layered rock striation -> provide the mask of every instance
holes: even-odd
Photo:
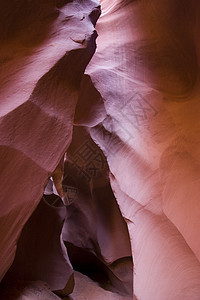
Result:
[[[57,245],[49,251],[43,247],[40,253],[51,253],[51,259],[41,266],[45,278],[36,278],[41,275],[40,268],[28,280],[45,280],[59,296],[66,292],[67,282],[73,287],[73,268],[84,267],[83,261],[93,262],[105,271],[108,280],[118,293],[126,295],[131,293],[129,272],[131,268],[126,259],[132,256],[134,265],[133,278],[135,300],[199,300],[200,291],[199,186],[199,109],[199,4],[195,1],[150,1],[101,0],[102,13],[97,23],[100,12],[99,1],[26,1],[2,2],[0,34],[1,43],[0,134],[1,167],[0,178],[1,185],[0,246],[1,280],[13,261],[18,240],[18,250],[15,261],[7,275],[12,277],[12,267],[20,274],[20,261],[23,247],[28,245],[27,236],[31,241],[34,234],[41,247],[42,235],[37,234],[38,227],[26,230],[35,217],[45,218],[45,210],[48,222],[54,219],[56,225],[51,228],[55,239],[50,245]],[[62,262],[58,272],[52,267],[46,277],[47,266],[58,259],[57,253],[61,248],[64,253],[59,258]],[[48,194],[37,207],[48,182]],[[58,241],[60,237],[67,247],[71,264],[68,260],[66,249]],[[60,272],[62,280],[55,276]],[[26,266],[26,271],[30,274],[30,268]],[[122,262],[119,269],[116,262]],[[22,228],[28,220],[21,236]]]

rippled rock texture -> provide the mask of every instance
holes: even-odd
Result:
[[[87,0],[61,1],[19,1],[1,2],[0,19],[0,69],[1,75],[0,100],[1,204],[0,228],[1,232],[0,250],[1,278],[10,282],[18,276],[22,280],[39,280],[47,282],[52,290],[59,296],[70,293],[74,287],[73,269],[79,270],[98,282],[103,288],[111,290],[125,297],[131,294],[135,300],[200,300],[200,248],[199,227],[200,196],[199,181],[200,173],[199,158],[200,154],[199,125],[200,104],[199,99],[199,60],[200,56],[199,31],[199,2],[183,0],[147,1],[101,0],[101,18],[99,2]],[[13,262],[18,240],[18,248],[14,263]],[[134,267],[132,271],[131,253]]]
[[[8,1],[1,4],[1,38],[1,85],[0,92],[1,102],[0,107],[1,117],[0,134],[1,172],[0,176],[1,186],[1,209],[0,226],[1,230],[0,251],[1,270],[0,277],[2,279],[13,260],[16,248],[16,243],[24,225],[38,204],[42,196],[49,177],[55,169],[71,141],[75,108],[77,103],[79,87],[84,71],[96,48],[95,42],[97,35],[93,24],[98,15],[93,16],[93,12],[99,12],[99,3],[92,1],[85,2],[81,1]]]

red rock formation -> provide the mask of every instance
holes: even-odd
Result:
[[[59,295],[67,295],[73,292],[74,285],[74,276],[72,267],[62,240],[61,239],[61,235],[63,224],[66,214],[66,209],[61,200],[56,196],[51,195],[47,196],[45,194],[42,200],[24,227],[18,241],[16,255],[13,263],[3,279],[3,284],[10,285],[16,284],[16,280],[23,282],[41,280],[48,283],[49,287]]]
[[[199,162],[199,104],[198,93],[199,81],[198,72],[199,62],[198,21],[199,4],[195,1],[188,2],[184,1],[113,1],[101,0],[103,13],[97,25],[97,30],[99,34],[97,51],[86,71],[102,99],[105,112],[100,119],[93,119],[88,114],[88,119],[84,118],[84,123],[91,127],[90,132],[92,137],[100,146],[106,155],[111,173],[111,184],[122,212],[127,221],[131,238],[134,267],[134,290],[138,299],[177,299],[199,299],[200,295],[199,232]]]
[[[93,11],[97,12],[98,2],[89,1],[85,3],[78,1],[71,3],[67,1],[29,1],[21,0],[12,2],[8,1],[1,4],[1,81],[0,96],[1,100],[0,149],[1,156],[0,179],[2,187],[0,199],[1,203],[0,226],[1,230],[0,251],[0,280],[4,275],[13,260],[16,248],[16,243],[23,226],[28,219],[40,200],[49,176],[53,172],[71,141],[73,120],[78,94],[79,84],[85,69],[95,50],[95,40],[97,35],[93,25],[95,15],[90,16]]]
[[[112,263],[130,254],[129,236],[121,212],[128,225],[134,264],[134,297],[143,300],[200,300],[199,178],[199,56],[199,4],[196,0],[189,1],[172,0],[161,1],[101,0],[102,15],[95,27],[98,33],[97,50],[94,55],[96,34],[94,27],[99,14],[98,1],[56,1],[31,2],[17,1],[2,4],[1,15],[1,114],[0,134],[1,142],[1,212],[0,225],[2,238],[0,244],[1,279],[14,259],[16,243],[23,226],[39,202],[48,180],[66,151],[63,186],[62,192],[60,171],[53,174],[55,185],[67,206],[67,217],[62,235],[73,254],[82,248],[95,257],[117,277]],[[77,154],[86,150],[92,150],[92,155],[82,160]],[[91,147],[92,139],[101,149]],[[72,138],[73,122],[76,127]]]

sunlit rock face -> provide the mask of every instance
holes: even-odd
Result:
[[[83,271],[95,279],[94,271],[102,270],[104,278],[103,287],[138,300],[200,300],[200,262],[199,213],[200,209],[199,122],[199,61],[200,55],[199,32],[199,2],[183,0],[149,1],[101,0],[102,13],[100,19],[99,1],[27,1],[1,2],[0,18],[1,62],[0,112],[1,190],[0,230],[1,234],[0,248],[1,278],[12,280],[19,275],[24,281],[43,280],[60,296],[71,292],[73,288],[73,268]],[[9,271],[18,242],[18,248],[15,260]],[[90,275],[87,268],[91,263],[94,267]],[[31,242],[36,250],[31,254]],[[133,258],[134,268],[132,273],[131,254]]]
[[[200,265],[199,212],[200,206],[199,197],[200,193],[199,184],[199,107],[199,43],[198,38],[199,4],[195,1],[118,1],[102,0],[102,14],[96,28],[99,35],[97,50],[86,71],[100,96],[102,107],[95,100],[93,105],[101,113],[78,119],[80,123],[88,126],[92,137],[105,153],[109,164],[111,185],[122,212],[127,221],[131,240],[134,265],[134,291],[137,299],[199,299],[200,291]],[[90,108],[94,112],[95,108]]]

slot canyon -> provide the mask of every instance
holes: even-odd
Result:
[[[1,0],[0,5],[0,228],[0,300],[200,300],[200,75],[200,1],[194,0]]]

